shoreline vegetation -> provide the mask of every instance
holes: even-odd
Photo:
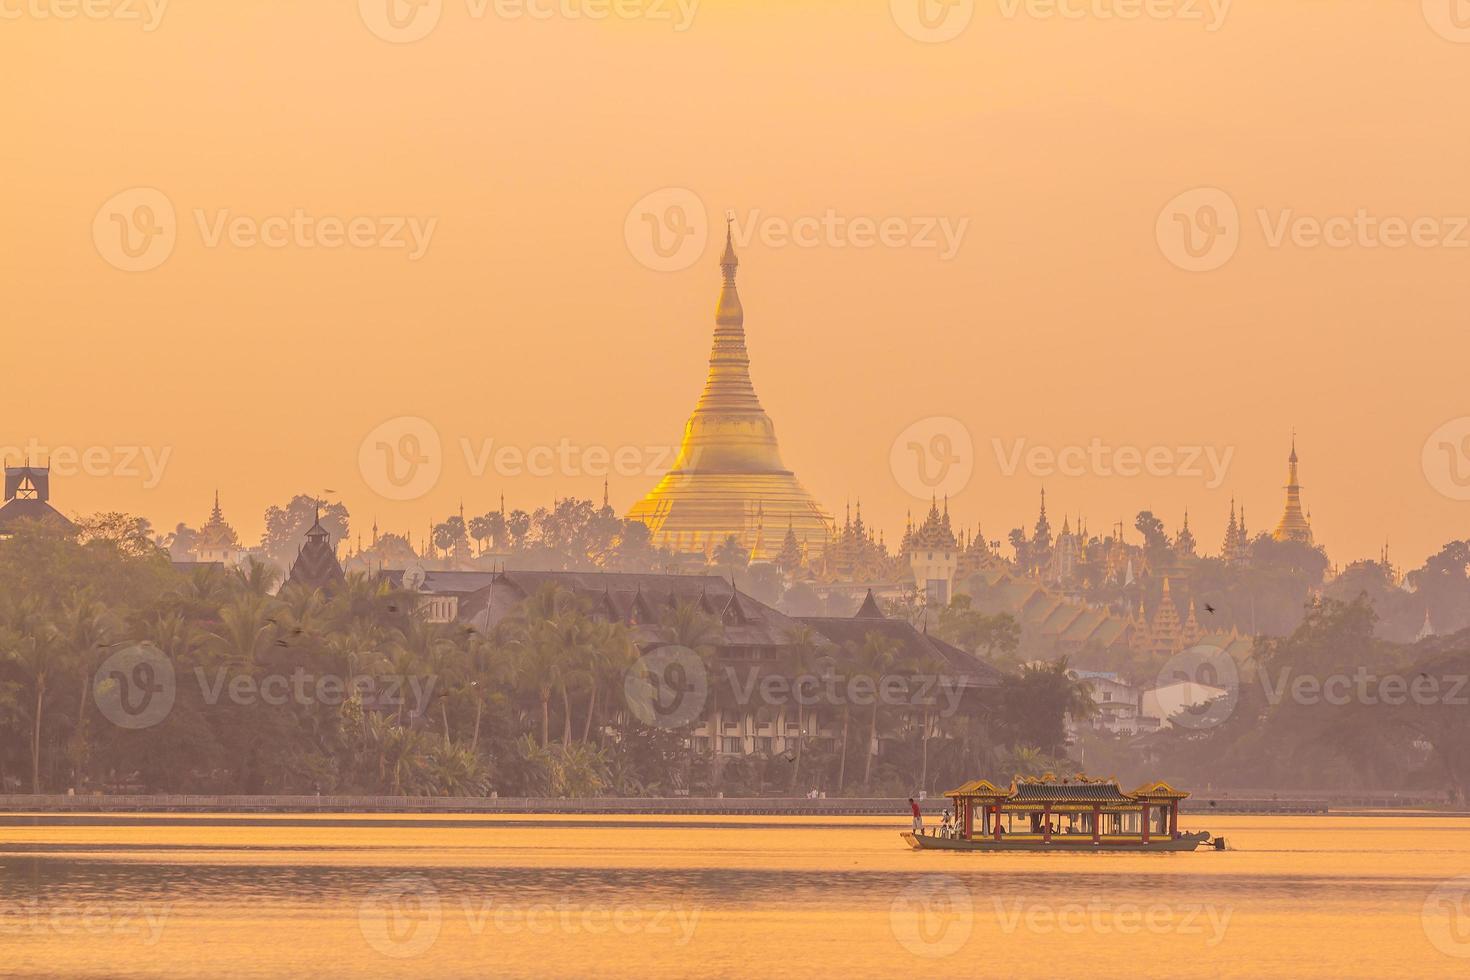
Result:
[[[933,633],[1001,672],[999,683],[953,705],[842,699],[818,707],[831,733],[803,718],[791,751],[715,752],[696,728],[705,718],[645,718],[630,707],[627,677],[645,649],[625,623],[597,617],[584,598],[548,585],[483,632],[462,621],[430,622],[419,608],[420,596],[381,577],[350,573],[332,594],[280,581],[270,567],[176,569],[137,519],[105,514],[70,531],[24,525],[0,542],[0,790],[10,794],[292,796],[599,801],[610,798],[762,800],[824,792],[828,800],[932,796],[977,776],[1109,775],[1131,784],[1161,778],[1210,799],[1210,785],[1254,786],[1279,799],[1378,792],[1454,805],[1470,795],[1470,629],[1405,645],[1379,637],[1377,604],[1365,592],[1348,601],[1322,596],[1308,601],[1301,623],[1285,636],[1258,637],[1230,692],[1172,727],[1127,739],[1096,732],[1088,722],[1098,707],[1065,660],[1016,663],[1014,644],[996,644],[985,617],[956,600],[933,616]],[[762,669],[780,678],[822,674],[834,665],[875,689],[883,678],[934,676],[936,665],[904,656],[876,630],[827,646],[810,632],[789,635]],[[745,705],[715,644],[721,621],[696,604],[680,603],[641,626],[661,647],[681,647],[709,680],[706,704],[735,711]],[[1455,553],[1454,582],[1470,590],[1469,545]]]

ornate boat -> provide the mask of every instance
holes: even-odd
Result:
[[[1078,777],[1063,780],[1050,775],[1039,778],[1021,778],[1004,789],[984,780],[975,780],[945,794],[953,802],[954,823],[947,834],[939,827],[901,835],[914,850],[985,851],[1160,851],[1193,851],[1202,844],[1224,850],[1224,838],[1212,838],[1208,832],[1183,833],[1178,828],[1179,802],[1191,795],[1158,781],[1124,793],[1115,780]]]

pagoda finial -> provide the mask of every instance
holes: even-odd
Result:
[[[725,247],[720,263],[726,282],[733,285],[738,267],[739,261],[733,246],[733,222],[736,213],[732,210],[727,210],[726,214],[727,226],[727,235]]]

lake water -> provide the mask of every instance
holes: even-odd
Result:
[[[0,974],[9,977],[378,977],[590,976],[637,978],[1004,975],[1300,977],[1470,976],[1470,819],[1385,817],[1220,817],[1181,819],[1182,826],[1226,835],[1230,851],[1142,855],[952,854],[908,851],[898,836],[905,822],[852,818],[173,817],[99,818],[97,824],[42,825],[0,816]]]

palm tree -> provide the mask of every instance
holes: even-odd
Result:
[[[845,772],[847,759],[850,716],[850,698],[842,697],[842,728],[839,747],[839,769],[837,787],[838,795],[842,793],[845,787]],[[843,643],[843,650],[846,655],[845,659],[849,664],[858,662],[861,655],[859,645],[850,640]]]
[[[106,605],[79,592],[64,605],[55,626],[58,640],[68,653],[79,679],[79,702],[68,753],[73,767],[72,777],[75,785],[80,785],[87,754],[86,734],[87,704],[90,699],[93,677],[101,654],[114,644],[122,629],[122,624]]]
[[[818,632],[806,624],[799,623],[787,631],[786,638],[789,645],[789,672],[798,679],[809,675],[816,669],[824,642]],[[792,791],[798,785],[805,742],[807,719],[805,698],[796,698],[798,718],[797,746],[790,784]]]
[[[865,635],[859,654],[860,672],[874,680],[874,691],[881,691],[884,678],[893,667],[900,649],[898,642],[874,631],[868,631]],[[870,727],[864,773],[864,790],[870,789],[872,761],[876,753],[877,723],[881,698],[875,695],[870,718]]]
[[[732,534],[714,548],[713,555],[714,564],[732,573],[749,565],[750,557],[749,551],[745,549],[736,535]]]
[[[9,659],[29,681],[33,698],[31,746],[32,792],[41,793],[40,759],[42,726],[46,694],[52,677],[61,671],[64,647],[53,624],[44,617],[35,601],[27,598],[8,611],[3,637]]]
[[[561,692],[566,717],[564,721],[564,743],[570,743],[571,726],[568,688],[585,640],[587,620],[574,597],[554,584],[549,584],[538,591],[525,602],[510,629],[517,655],[517,679],[521,689],[534,693],[539,703],[541,716],[541,747],[549,743],[549,704],[553,693]]]
[[[679,601],[661,617],[660,626],[667,643],[693,651],[700,659],[710,680],[708,687],[709,705],[718,706],[724,701],[725,687],[719,683],[717,667],[717,645],[723,634],[723,628],[718,619],[705,612],[698,602]],[[710,710],[705,720],[710,730],[710,787],[718,786],[720,779],[720,755],[719,746],[720,732],[717,725],[717,710]]]
[[[251,558],[245,566],[235,569],[235,585],[238,590],[246,594],[260,598],[268,597],[281,576],[273,565]]]
[[[274,600],[247,592],[219,611],[219,627],[207,635],[214,652],[227,665],[246,670],[255,668],[266,649],[275,625]]]

